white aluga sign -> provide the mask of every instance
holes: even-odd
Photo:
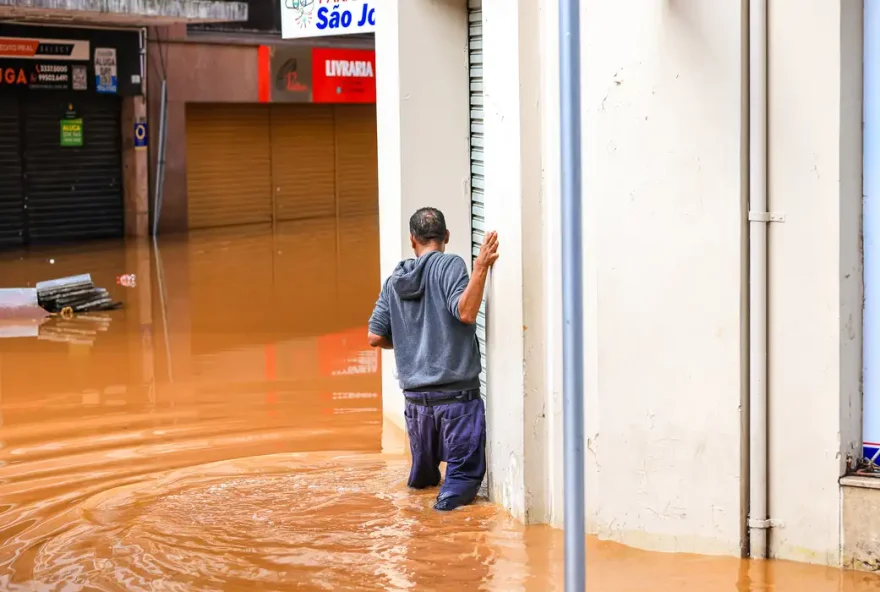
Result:
[[[281,0],[281,10],[282,39],[292,39],[374,32],[376,23],[375,16],[375,7],[379,0]]]

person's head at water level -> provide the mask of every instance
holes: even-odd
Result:
[[[419,257],[426,252],[435,251],[445,252],[450,236],[443,213],[438,209],[430,207],[424,207],[419,209],[411,216],[409,224],[411,245],[416,256]]]

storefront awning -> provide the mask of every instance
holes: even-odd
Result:
[[[248,3],[217,0],[0,0],[0,20],[13,19],[21,21],[68,23],[80,25],[110,25],[131,27],[156,26],[185,23],[240,22],[248,20]]]

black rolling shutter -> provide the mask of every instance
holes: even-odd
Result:
[[[86,96],[64,93],[40,94],[32,93],[24,103],[24,150],[26,228],[30,244],[60,241],[118,237],[123,235],[123,199],[120,128],[120,99],[115,96]],[[62,147],[60,140],[61,121],[71,105],[77,116],[83,119],[83,147]]]
[[[0,247],[19,246],[24,242],[23,231],[24,220],[23,216],[22,165],[20,155],[20,127],[18,101],[16,96],[0,96]]]

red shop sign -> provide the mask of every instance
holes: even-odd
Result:
[[[312,48],[312,99],[314,103],[376,103],[375,62],[375,54],[374,50],[322,48]]]

